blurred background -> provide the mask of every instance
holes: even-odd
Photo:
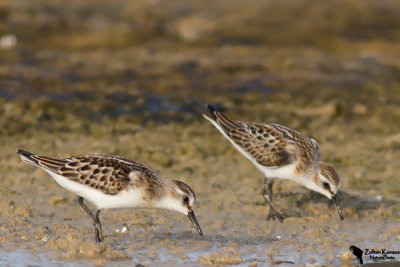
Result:
[[[159,249],[160,243],[173,265],[179,263],[222,264],[289,261],[295,263],[340,264],[338,257],[352,245],[391,249],[390,244],[400,244],[400,233],[398,227],[400,185],[397,180],[400,166],[400,0],[336,0],[332,1],[302,0],[264,1],[260,0],[144,1],[112,0],[1,0],[0,5],[0,175],[0,191],[6,200],[0,203],[0,236],[10,249],[24,249],[38,253],[43,250],[55,251],[55,255],[75,259],[84,255],[95,258],[101,256],[98,263],[103,265],[109,259],[133,257],[137,261],[164,262]],[[74,202],[74,195],[61,188],[42,171],[23,165],[15,154],[17,147],[52,157],[95,153],[116,154],[148,163],[166,177],[179,178],[191,185],[198,195],[196,214],[210,239],[191,236],[185,217],[153,211],[126,212],[108,211],[103,226],[110,242],[103,251],[92,244],[90,224]],[[337,214],[328,199],[290,182],[277,182],[277,203],[290,215],[283,225],[265,221],[267,211],[259,192],[263,176],[219,134],[201,115],[207,103],[211,103],[234,119],[279,123],[298,130],[319,142],[323,159],[332,164],[342,177],[343,185],[340,197],[346,218],[339,226]],[[122,237],[116,234],[114,228],[124,225],[131,229]],[[193,253],[185,258],[181,257],[182,247]],[[39,249],[37,243],[42,239],[51,240]],[[169,243],[172,231],[174,246]]]
[[[188,1],[89,1],[3,0],[0,4],[0,69],[1,133],[19,132],[35,125],[50,124],[73,117],[76,121],[124,118],[139,123],[150,120],[166,123],[172,120],[183,121],[199,118],[197,110],[202,109],[205,102],[214,102],[240,110],[251,105],[275,100],[305,107],[317,102],[334,102],[339,106],[336,115],[350,115],[356,102],[360,102],[367,107],[392,103],[399,104],[400,25],[400,3],[391,0],[377,1],[344,0],[340,1],[287,0],[281,1]]]

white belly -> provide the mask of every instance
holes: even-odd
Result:
[[[96,189],[91,188],[85,185],[70,180],[62,176],[46,170],[57,182],[61,186],[68,190],[73,192],[94,204],[98,209],[126,208],[131,207],[145,207],[147,203],[143,199],[143,190],[138,189],[130,190],[125,190],[116,195],[109,195],[102,192]]]
[[[268,178],[275,178],[292,180],[296,182],[299,182],[299,176],[296,171],[296,168],[297,162],[292,163],[288,165],[277,168],[278,167],[268,167],[261,165],[257,162],[253,162],[254,165]]]
[[[260,171],[262,171],[267,178],[274,178],[285,179],[293,181],[306,187],[309,189],[316,191],[321,193],[321,189],[318,185],[314,183],[310,176],[308,176],[304,173],[300,174],[296,171],[296,166],[298,162],[297,161],[293,163],[279,168],[269,168],[253,162],[257,167]]]

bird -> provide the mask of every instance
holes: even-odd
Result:
[[[286,216],[278,210],[272,202],[273,192],[273,184],[276,179],[285,179],[294,181],[308,188],[324,195],[333,201],[338,210],[340,220],[344,219],[337,195],[338,190],[341,186],[341,181],[339,176],[333,167],[322,161],[319,148],[317,143],[314,139],[307,137],[296,131],[287,127],[278,124],[268,123],[246,122],[233,120],[216,110],[212,105],[208,105],[210,115],[203,114],[204,118],[211,122],[222,134],[225,138],[229,140],[235,148],[255,165],[257,169],[263,173],[265,178],[261,190],[262,195],[270,207],[267,220],[273,220],[278,219],[281,223]]]
[[[193,224],[200,235],[202,235],[202,231],[194,212],[193,207],[196,201],[196,196],[193,190],[185,183],[181,181],[163,178],[156,172],[146,165],[142,163],[117,156],[111,155],[102,155],[74,156],[60,159],[44,156],[39,156],[18,148],[17,153],[21,158],[23,162],[38,166],[51,175],[54,180],[62,187],[78,195],[77,200],[79,204],[92,219],[95,232],[95,241],[99,243],[104,240],[99,216],[101,210],[120,208],[159,208],[176,211],[187,216]],[[95,214],[88,208],[84,202],[85,199],[92,203],[96,208]]]
[[[362,257],[363,253],[363,250],[353,245],[352,244],[349,248],[352,252],[353,254],[358,260],[361,265],[363,265],[363,261]]]

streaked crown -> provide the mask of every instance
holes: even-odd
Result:
[[[333,167],[329,165],[324,162],[319,162],[320,175],[321,183],[320,187],[321,186],[324,192],[320,192],[330,198],[336,194],[341,185],[340,177]]]

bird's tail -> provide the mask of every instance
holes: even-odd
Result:
[[[33,165],[39,165],[39,162],[33,157],[36,156],[32,153],[25,151],[21,149],[19,149],[18,148],[17,153],[21,158],[22,161]]]
[[[210,112],[211,116],[211,117],[204,114],[203,115],[204,117],[216,126],[218,125],[225,133],[227,133],[231,130],[244,127],[242,123],[238,121],[234,121],[228,118],[224,115],[216,110],[213,106],[209,105],[208,104],[208,108]]]

